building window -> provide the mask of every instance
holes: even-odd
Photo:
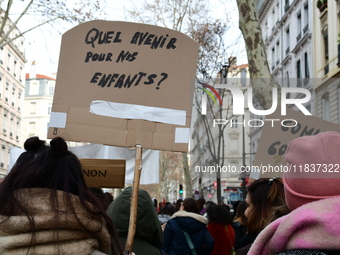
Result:
[[[38,95],[39,93],[39,84],[36,82],[31,82],[30,84],[29,95]]]
[[[304,5],[304,30],[303,28],[304,35],[308,30],[308,22],[309,24],[308,19],[309,19],[308,12],[308,3],[307,1]]]
[[[233,118],[232,120],[231,118],[231,127],[234,128],[238,128],[238,122],[237,118]]]
[[[19,136],[20,126],[21,119],[17,118],[16,127],[16,140],[18,141],[19,140]]]
[[[17,60],[14,60],[13,73],[14,77],[16,77],[16,73],[17,69],[16,71],[17,67]]]
[[[275,7],[273,7],[272,10],[272,23],[273,25],[272,30],[276,29],[275,28]]]
[[[22,99],[21,100],[22,95],[22,91],[23,90],[19,89],[18,94],[18,111],[22,110],[21,109]]]
[[[8,125],[7,121],[8,111],[6,110],[4,110],[3,121],[3,133],[6,134],[7,132],[7,127],[8,129],[7,125]]]
[[[31,102],[30,105],[30,114],[36,114],[36,102]]]
[[[0,77],[0,99],[3,95],[3,78],[1,74]]]
[[[241,71],[241,87],[245,87],[247,82],[247,70],[244,68],[242,68]]]
[[[324,54],[326,62],[327,64],[328,62],[329,57],[328,54],[329,54],[328,47],[328,31],[327,31],[323,34],[324,42]]]
[[[290,51],[290,33],[289,26],[287,26],[286,31],[286,54],[287,56]]]
[[[280,43],[278,40],[276,43],[276,66],[278,66],[280,62]]]
[[[296,65],[297,77],[297,87],[301,87],[302,86],[301,81],[301,62],[302,61],[298,60]]]
[[[12,91],[12,106],[14,106],[16,99],[16,88],[13,84]]]
[[[6,148],[5,144],[2,144],[1,148],[0,163],[0,167],[3,168],[6,166],[4,164],[5,162]]]
[[[284,8],[286,13],[288,11],[289,7],[289,0],[285,0],[285,7]]]
[[[54,84],[50,84],[49,87],[49,95],[54,95],[54,91],[55,85]]]
[[[275,67],[275,47],[273,47],[272,50],[272,71],[274,71]]]
[[[19,73],[19,80],[21,83],[22,80],[23,68],[24,67],[20,66]]]
[[[301,38],[301,25],[302,27],[301,18],[301,11],[299,11],[297,15],[297,39],[296,37],[297,41],[298,42]]]
[[[230,149],[232,153],[238,153],[239,151],[238,138],[234,138],[234,137],[230,139]]]
[[[5,101],[8,102],[9,100],[9,86],[10,86],[8,81],[6,82],[5,97]]]
[[[51,114],[52,104],[53,103],[49,103],[48,106],[48,114]]]
[[[327,94],[323,95],[322,100],[322,118],[327,121],[330,121],[330,106],[329,97],[329,93],[325,93]]]
[[[280,16],[279,18],[280,12],[280,3],[281,2],[277,1],[276,6],[276,24],[280,23],[279,22],[279,20]]]
[[[36,123],[34,122],[29,122],[29,135],[30,137],[35,136],[35,131]]]
[[[10,71],[11,67],[11,53],[8,53],[7,64],[7,70]]]
[[[286,75],[286,84],[285,82],[286,87],[290,87],[289,73],[287,70]],[[289,91],[287,94],[286,92],[286,97],[287,99],[291,98],[291,95]]]
[[[304,55],[305,69],[305,78],[309,78],[309,71],[308,58],[308,54],[306,51]]]

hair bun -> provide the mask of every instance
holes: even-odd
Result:
[[[50,145],[52,153],[56,155],[60,155],[66,153],[68,151],[68,147],[64,139],[60,137],[55,137],[50,141]]]
[[[35,153],[40,149],[44,147],[45,147],[45,141],[41,140],[37,137],[31,137],[27,139],[24,144],[24,149],[27,151]]]

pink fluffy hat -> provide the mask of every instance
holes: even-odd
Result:
[[[313,136],[306,136],[295,139],[289,143],[285,156],[287,163],[288,171],[284,173],[283,178],[285,190],[286,201],[289,209],[293,210],[300,206],[309,202],[332,197],[340,196],[340,134],[335,132],[324,132]]]

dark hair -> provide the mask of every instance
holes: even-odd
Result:
[[[175,207],[173,205],[169,204],[167,205],[166,205],[157,213],[160,215],[167,215],[172,216],[176,211]]]
[[[206,202],[204,198],[199,198],[197,201],[199,208],[200,213],[203,209]]]
[[[25,164],[29,164],[30,161],[35,158],[38,152],[42,150],[46,147],[45,141],[41,140],[37,137],[31,137],[26,140],[24,144],[24,148],[26,151],[21,154],[16,161],[13,167],[25,167]]]
[[[253,205],[253,209],[249,213],[247,220],[247,233],[250,234],[259,233],[263,228],[276,219],[275,213],[278,208],[286,207],[283,183],[281,178],[263,178],[252,182],[248,188],[248,192],[250,195],[250,199]]]
[[[105,192],[100,188],[96,188],[90,187],[90,191],[98,198],[98,200],[103,207],[104,210],[106,210],[109,206],[113,200],[113,198],[111,194],[107,192],[103,193]]]
[[[186,198],[183,202],[183,206],[185,211],[190,212],[196,213],[199,214],[199,210],[197,201],[195,199],[191,198]]]
[[[212,222],[223,225],[224,226],[229,224],[232,225],[232,217],[230,213],[225,206],[221,205],[211,204],[207,209],[207,217],[210,223],[211,222]]]
[[[244,201],[243,201],[239,203],[237,207],[236,213],[234,217],[234,221],[238,221],[243,225],[245,226],[247,223],[247,219],[244,214],[244,213],[247,208],[247,203]]]
[[[176,202],[175,208],[177,212],[178,210],[179,212],[181,205],[181,203],[184,201],[182,199],[178,199]]]
[[[72,201],[71,194],[78,196],[81,203],[90,218],[102,222],[100,219],[104,218],[106,223],[106,227],[111,237],[111,251],[115,254],[115,250],[122,254],[124,253],[112,222],[93,193],[86,186],[82,171],[82,167],[79,160],[73,153],[69,151],[65,140],[60,137],[53,138],[50,143],[50,146],[46,146],[45,142],[36,137],[28,138],[24,146],[26,151],[17,161],[10,172],[0,186],[0,214],[8,217],[14,215],[14,212],[21,211],[26,215],[30,223],[30,229],[32,233],[32,237],[31,244],[34,245],[35,235],[35,223],[33,217],[28,210],[15,196],[15,191],[27,188],[45,188],[51,190],[51,200],[52,210],[58,214],[58,207],[57,190],[64,191],[67,205],[71,210],[73,214],[84,229],[88,229],[81,222],[77,214]],[[5,218],[0,224],[4,223],[9,218]]]

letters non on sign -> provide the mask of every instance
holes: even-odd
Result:
[[[83,169],[83,173],[88,177],[103,177],[105,178],[107,174],[107,170],[87,170]]]

